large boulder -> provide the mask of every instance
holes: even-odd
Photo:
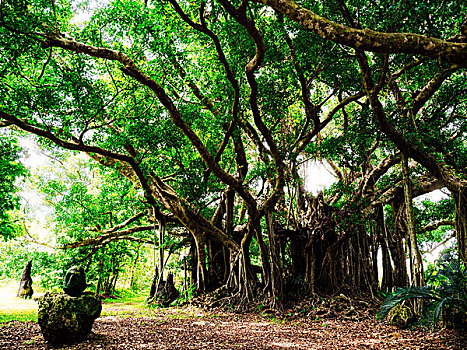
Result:
[[[47,292],[44,296],[36,298],[38,302],[38,322],[45,340],[52,345],[67,344],[79,342],[85,339],[91,330],[95,319],[99,317],[102,309],[101,299],[90,292],[84,293],[78,297],[72,297],[63,293],[55,293]]]
[[[24,269],[21,276],[21,279],[17,295],[19,297],[27,299],[32,297],[33,293],[32,283],[33,283],[31,276],[32,261],[30,260],[29,260]]]

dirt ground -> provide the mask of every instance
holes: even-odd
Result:
[[[449,349],[462,350],[467,349],[467,335],[445,330],[434,333],[418,330],[401,330],[381,323],[371,318],[360,321],[350,321],[335,319],[323,319],[315,321],[300,318],[289,320],[272,317],[267,318],[254,314],[240,314],[194,310],[190,313],[162,310],[148,317],[132,315],[105,315],[97,319],[93,327],[93,331],[83,343],[60,347],[60,349],[222,349],[368,349]],[[36,323],[23,323],[15,321],[0,325],[0,349],[51,349],[44,340]]]

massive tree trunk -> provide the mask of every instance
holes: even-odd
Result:
[[[207,276],[208,278],[206,282],[207,291],[211,291],[216,289],[223,285],[226,281],[225,276],[226,269],[228,269],[229,263],[226,267],[226,260],[228,263],[228,257],[223,256],[228,252],[222,245],[217,242],[213,240],[207,240],[206,242],[208,263]]]
[[[325,203],[322,193],[315,198],[307,198],[307,215],[302,215],[304,228],[297,230],[293,233],[283,229],[281,233],[291,238],[291,248],[298,250],[292,254],[293,271],[303,274],[304,280],[309,292],[324,295],[333,295],[340,292],[356,295],[368,293],[374,294],[377,287],[371,253],[372,243],[365,227],[365,217],[356,211],[339,210]]]

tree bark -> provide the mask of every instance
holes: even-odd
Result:
[[[282,309],[284,301],[284,292],[283,277],[280,258],[280,248],[278,244],[273,222],[273,212],[267,211],[265,216],[268,235],[269,240],[270,264],[271,279],[272,307],[276,309]]]
[[[413,208],[412,188],[408,164],[408,159],[403,153],[401,162],[402,166],[402,171],[404,186],[404,198],[407,223],[408,236],[410,240],[411,264],[411,272],[412,270],[411,282],[412,286],[424,286],[424,280],[422,257],[417,242],[417,238],[415,228],[415,222]]]
[[[467,189],[463,189],[458,191],[451,191],[454,199],[456,208],[455,217],[455,222],[456,236],[458,244],[459,260],[460,264],[463,264],[467,269]]]
[[[301,27],[314,33],[324,39],[358,50],[385,53],[405,53],[425,56],[434,59],[440,59],[451,63],[455,63],[467,68],[467,44],[452,42],[417,34],[409,33],[388,33],[378,32],[368,29],[358,29],[347,27],[324,18],[301,6],[292,0],[255,0],[255,1],[266,5],[283,14],[300,25]]]
[[[409,281],[406,259],[407,258],[403,243],[406,237],[403,228],[403,219],[404,205],[402,200],[398,199],[394,199],[391,204],[394,220],[393,224],[394,226],[394,231],[387,236],[388,240],[388,244],[394,266],[393,267],[393,287],[404,287],[408,285]]]
[[[165,232],[165,223],[161,220],[159,220],[159,262],[160,280],[164,280],[163,268],[164,262],[164,247],[163,247]]]
[[[197,257],[197,287],[198,291],[202,293],[206,292],[207,275],[206,262],[206,254],[205,250],[206,246],[206,239],[203,233],[194,233],[193,236],[195,240],[196,245]]]
[[[392,292],[393,286],[393,268],[390,257],[388,240],[389,241],[388,235],[388,231],[384,215],[384,209],[382,204],[378,205],[376,210],[377,220],[377,225],[378,237],[380,245],[382,252],[382,273],[381,290],[387,293]]]

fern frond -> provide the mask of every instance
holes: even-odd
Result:
[[[389,311],[402,301],[407,300],[414,298],[425,299],[437,299],[437,298],[429,287],[423,286],[425,287],[410,287],[398,288],[386,298],[377,316],[378,319],[384,320],[387,315],[388,315]]]
[[[445,299],[440,300],[435,309],[433,313],[433,317],[432,321],[434,325],[437,324],[437,323],[439,320],[444,303],[449,299],[447,298],[443,298]]]

